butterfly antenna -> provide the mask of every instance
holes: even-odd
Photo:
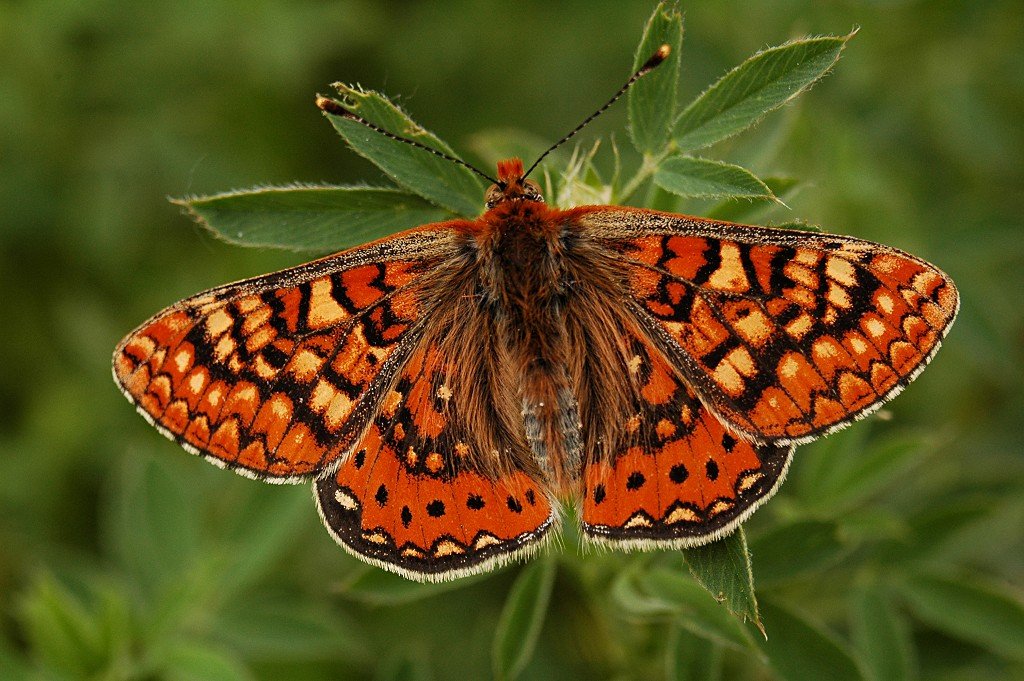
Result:
[[[657,50],[626,82],[607,102],[544,152],[530,167],[519,180],[525,179],[540,163],[544,158],[574,136],[596,118],[603,113],[613,104],[638,80],[666,60],[672,50],[669,44],[662,44]]]
[[[316,105],[323,112],[350,120],[365,126],[389,139],[405,143],[424,150],[434,155],[466,168],[493,184],[504,187],[505,183],[493,178],[464,161],[444,153],[417,141],[394,134],[378,126],[355,113],[347,109],[335,100],[317,94]]]

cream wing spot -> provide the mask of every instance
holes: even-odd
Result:
[[[773,327],[768,317],[759,310],[754,310],[745,317],[736,321],[733,325],[736,331],[749,343],[759,346],[763,344],[772,334]]]
[[[862,323],[866,331],[873,337],[881,337],[885,332],[885,326],[883,322],[876,318],[869,318]]]
[[[310,283],[311,289],[307,321],[309,328],[320,329],[332,326],[348,318],[348,313],[334,299],[332,295],[332,285],[329,278],[319,278]]]
[[[178,372],[184,374],[188,369],[192,362],[192,353],[189,347],[182,346],[175,355],[174,360]]]
[[[741,261],[739,248],[737,244],[729,242],[724,242],[720,250],[721,263],[719,267],[708,279],[708,285],[719,290],[742,292],[749,290],[749,283]]]
[[[232,327],[233,321],[232,316],[222,307],[221,307],[208,316],[206,322],[207,334],[210,339],[214,339],[219,337]]]
[[[855,287],[857,283],[855,269],[852,263],[843,258],[833,256],[828,258],[826,262],[826,274],[829,278],[847,288]]]

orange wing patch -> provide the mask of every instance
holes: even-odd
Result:
[[[384,400],[374,423],[335,475],[317,481],[315,495],[323,521],[340,545],[364,560],[417,581],[438,581],[485,570],[536,547],[554,523],[552,504],[539,484],[524,472],[514,471],[492,477],[468,468],[467,462],[477,459],[463,435],[465,430],[452,401],[442,358],[433,344],[417,350]]]
[[[348,448],[366,427],[368,413],[414,345],[420,304],[417,297],[417,277],[430,267],[420,236],[350,251],[299,267],[205,292],[164,310],[126,337],[114,352],[114,377],[130,401],[164,434],[212,462],[250,476],[273,481],[296,481],[317,473]]]
[[[847,237],[718,223],[645,211],[623,209],[596,212],[583,218],[589,226],[614,227],[620,234],[635,222],[641,235],[607,240],[629,266],[629,283],[641,322],[715,412],[754,440],[801,443],[826,434],[875,409],[909,383],[934,354],[958,311],[958,294],[951,280],[934,266],[895,249]]]
[[[628,368],[638,384],[640,398],[636,412],[628,419],[621,449],[612,461],[590,461],[585,468],[582,519],[584,534],[592,540],[642,548],[661,545],[679,547],[703,544],[729,532],[772,495],[781,482],[792,453],[792,446],[754,445],[726,429],[718,418],[708,411],[652,345],[633,338],[634,356]]]

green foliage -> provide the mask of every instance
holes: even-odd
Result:
[[[801,39],[760,52],[739,65],[709,88],[680,113],[674,132],[676,144],[683,150],[697,150],[741,132],[757,122],[767,113],[781,106],[804,91],[825,75],[838,59],[845,44],[854,34],[843,37],[825,37]]]
[[[744,531],[741,526],[737,531],[726,537],[706,545],[685,551],[684,556],[695,580],[732,613],[742,619],[752,621],[758,628],[762,628],[755,594],[751,562]]]
[[[660,153],[668,142],[675,116],[677,91],[681,62],[681,51],[683,32],[683,18],[675,2],[660,2],[648,21],[634,58],[633,69],[637,70],[663,45],[668,45],[671,50],[668,59],[655,70],[635,83],[628,93],[629,132],[634,146],[642,153],[654,155]]]
[[[555,563],[549,556],[545,556],[522,570],[510,591],[497,626],[493,648],[493,662],[496,679],[514,679],[520,676],[532,657],[546,617],[556,574]]]
[[[654,180],[659,187],[684,198],[747,199],[771,199],[775,198],[768,186],[751,172],[737,165],[688,156],[674,156],[664,160],[655,173]]]
[[[479,211],[482,189],[480,179],[466,168],[406,143],[391,139],[353,120],[330,113],[324,113],[352,150],[371,161],[399,185],[442,207],[467,217],[476,215]],[[417,124],[395,104],[379,93],[364,91],[358,88],[338,84],[337,88],[342,95],[347,109],[391,133],[418,142],[455,158],[455,152],[437,137]]]
[[[233,244],[258,247],[272,247],[319,251],[344,249],[364,243],[381,234],[394,232],[443,219],[448,215],[445,210],[433,205],[414,195],[390,188],[321,186],[317,187],[279,187],[227,193],[204,197],[180,199],[175,201],[189,210],[201,223],[219,237]]]
[[[740,0],[687,6],[687,45],[676,5],[603,2],[516,8],[459,0],[443,13],[409,5],[402,22],[374,3],[251,3],[244,13],[220,1],[182,9],[114,2],[8,4],[0,29],[0,134],[4,319],[0,384],[0,678],[249,679],[643,678],[910,679],[1024,678],[1022,410],[1024,246],[1017,194],[1024,181],[1019,9],[1013,2],[754,5]],[[557,151],[536,175],[551,197],[574,197],[806,228],[797,218],[905,248],[947,268],[964,292],[964,311],[933,367],[891,405],[891,421],[876,417],[799,450],[781,492],[730,538],[694,551],[632,554],[583,549],[568,527],[561,547],[521,565],[442,585],[420,585],[364,565],[342,553],[320,527],[306,488],[260,486],[194,460],[157,436],[118,396],[109,379],[108,354],[120,335],[161,306],[209,286],[298,262],[268,247],[324,253],[424,222],[480,212],[484,184],[471,172],[336,116],[327,118],[356,154],[346,154],[310,102],[310,93],[339,75],[416,96],[402,104],[444,135],[426,133],[384,95],[342,87],[343,101],[376,124],[444,151],[471,149],[487,163],[515,153],[528,160],[594,108],[628,73],[622,54],[643,60],[663,41],[673,45],[672,57],[580,137],[582,150]],[[842,30],[864,26],[835,75],[822,81],[851,36],[798,39],[743,57],[805,31]],[[217,237],[193,227],[160,197],[198,194],[183,202]],[[224,194],[214,192],[257,183],[285,186]]]

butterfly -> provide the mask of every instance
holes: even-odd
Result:
[[[548,205],[518,158],[499,162],[480,217],[425,225],[296,267],[212,289],[171,305],[131,332],[115,349],[112,372],[123,393],[161,433],[216,465],[269,483],[312,483],[315,503],[329,532],[343,548],[368,563],[416,580],[435,581],[476,573],[533,553],[556,533],[561,502],[576,502],[584,538],[616,548],[677,548],[701,545],[730,533],[778,490],[797,445],[826,435],[877,409],[911,382],[934,355],[958,311],[958,293],[950,278],[934,266],[901,250],[846,236],[744,225],[638,208],[604,205],[560,209]],[[373,126],[331,99],[319,98],[322,110],[358,121],[395,140],[421,146]],[[664,45],[599,112],[669,54]]]

